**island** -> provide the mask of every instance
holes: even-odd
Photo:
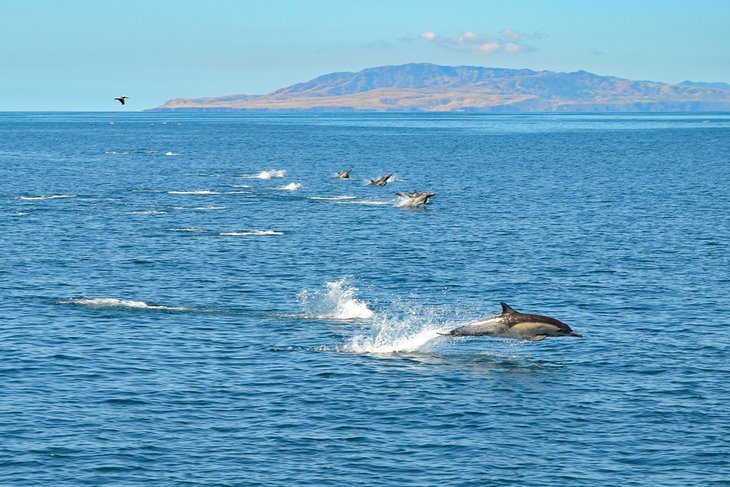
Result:
[[[638,81],[594,74],[583,70],[570,73],[470,66],[443,66],[427,63],[412,63],[403,65],[368,68],[358,72],[340,72],[323,75],[309,81],[292,85],[264,95],[234,95],[200,98],[175,98],[151,110],[162,111],[193,110],[216,111],[246,110],[253,111],[360,111],[383,112],[484,112],[489,113],[586,112],[706,112],[730,110],[730,84],[715,82],[685,82],[674,84],[649,81]]]

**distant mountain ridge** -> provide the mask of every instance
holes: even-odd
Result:
[[[415,63],[403,65],[370,68],[357,72],[340,72],[323,75],[309,81],[292,85],[265,95],[230,95],[221,97],[172,99],[154,110],[234,110],[409,111],[446,112],[452,111],[481,112],[608,112],[612,111],[685,112],[730,110],[730,85],[723,83],[683,82],[675,85],[648,81],[637,81],[579,71],[568,73],[469,66],[442,66],[426,63]]]
[[[718,82],[693,82],[688,80],[677,84],[676,86],[688,86],[702,88],[707,88],[721,90],[730,90],[730,84],[726,83]]]

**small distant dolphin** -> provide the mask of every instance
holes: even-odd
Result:
[[[396,195],[400,197],[405,199],[401,205],[401,206],[414,207],[419,206],[426,205],[430,204],[430,198],[436,195],[436,193],[430,192],[417,192],[415,191],[411,193],[396,193]]]
[[[337,174],[336,178],[343,179],[349,179],[349,175],[352,170],[353,169],[347,169],[349,170],[345,170]]]
[[[389,174],[370,181],[369,185],[374,186],[385,186],[389,181],[393,174]]]
[[[129,97],[125,96],[118,96],[120,97],[116,97],[115,100],[119,101],[122,105],[125,105],[125,100]]]
[[[556,319],[546,316],[531,314],[525,314],[518,312],[502,301],[502,314],[492,316],[466,324],[451,331],[444,335],[455,336],[491,336],[507,338],[525,339],[531,341],[539,341],[549,337],[560,337],[567,336],[582,337],[582,335],[573,331],[570,326]]]

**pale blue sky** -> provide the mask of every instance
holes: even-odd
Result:
[[[420,62],[561,71],[585,70],[604,75],[675,83],[684,80],[730,82],[730,0],[370,0],[364,1],[328,0],[0,0],[0,110],[140,110],[161,104],[170,98],[264,93],[334,71],[355,71],[374,66]],[[131,97],[123,108],[113,98],[123,94]]]

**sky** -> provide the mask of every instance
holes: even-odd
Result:
[[[357,71],[370,67],[418,62],[571,72],[579,70],[631,79],[675,83],[685,80],[730,82],[730,0],[233,0],[0,0],[0,111],[137,111],[157,106],[172,98],[219,96],[234,94],[263,94],[331,72]],[[128,95],[127,105],[123,107],[113,98]]]

